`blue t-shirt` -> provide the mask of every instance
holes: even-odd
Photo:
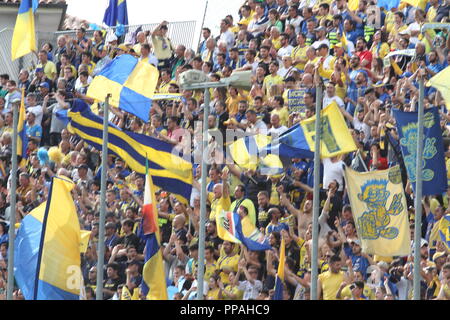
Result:
[[[42,128],[40,125],[36,124],[31,127],[30,128],[27,124],[26,127],[26,132],[27,136],[35,138],[41,138],[42,136]]]

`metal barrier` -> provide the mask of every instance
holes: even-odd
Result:
[[[16,80],[21,69],[26,69],[30,71],[34,70],[38,61],[37,56],[33,54],[29,54],[15,61],[11,61],[11,41],[13,33],[13,29],[7,28],[0,31],[0,74],[6,73],[10,75],[11,79]],[[183,44],[188,48],[193,47],[194,35],[195,35],[196,21],[183,21],[179,22],[171,22],[168,26],[168,35],[174,47],[179,44]],[[49,42],[56,48],[57,38],[61,35],[68,35],[75,38],[75,30],[64,30],[66,31],[48,32],[36,32],[37,49],[40,49],[44,43]],[[126,32],[124,36],[125,42],[134,43],[134,33],[139,27],[144,31],[151,31],[157,27],[160,23],[151,23],[153,24],[134,25],[125,27]],[[89,38],[93,36],[94,30],[87,30],[86,34]]]

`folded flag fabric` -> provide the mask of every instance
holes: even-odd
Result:
[[[261,150],[270,143],[272,137],[262,134],[247,136],[243,138],[237,140],[230,145],[230,152],[232,157],[236,164],[242,168],[253,170],[256,170],[258,166],[259,160],[263,155],[260,154],[260,150]]]
[[[322,132],[321,135],[321,158],[327,158],[332,157],[350,152],[355,151],[357,148],[337,104],[333,102],[321,111]],[[313,158],[315,145],[315,116],[302,121],[298,124],[292,127],[281,135],[269,145],[265,149],[272,154],[277,154],[281,157],[298,158]]]
[[[108,26],[124,25],[128,25],[128,17],[126,0],[110,0],[109,5],[105,11],[103,22]]]
[[[438,90],[441,94],[445,102],[447,109],[449,109],[450,111],[450,85],[449,81],[450,77],[450,66],[449,66],[438,73],[431,78],[429,80],[426,85],[428,86],[432,86]]]
[[[445,162],[444,147],[440,125],[440,118],[438,109],[435,107],[424,110],[424,135],[423,139],[422,188],[423,195],[435,195],[447,192],[447,178],[445,174],[446,170]],[[418,112],[403,112],[399,110],[393,110],[394,115],[400,140],[401,149],[408,176],[414,191],[416,187],[416,174],[417,144]]]
[[[406,201],[399,166],[395,166],[385,170],[381,170],[366,172],[357,172],[349,168],[345,168],[345,180],[347,185],[350,202],[354,216],[358,237],[361,242],[363,252],[370,254],[375,254],[381,256],[404,256],[410,254],[410,236],[408,216]]]
[[[21,104],[20,104],[18,124],[17,131],[18,131],[17,148],[17,155],[22,157],[23,159],[27,158],[28,137],[26,133],[26,124],[24,96],[25,96],[24,91],[24,87],[22,90]]]
[[[276,277],[275,286],[275,290],[273,298],[273,300],[283,300],[284,283],[285,279],[285,274],[284,270],[285,266],[285,242],[284,238],[282,238],[280,247],[279,260],[278,268]]]
[[[138,117],[145,122],[149,122],[149,112],[152,104],[152,100],[157,84],[159,73],[156,67],[144,61],[140,61],[131,55],[127,54],[123,54],[113,60],[103,68],[90,84],[87,93],[88,97],[104,102],[108,94],[112,94],[109,101],[110,105],[117,107]]]
[[[47,201],[43,203],[24,218],[18,230],[15,241],[14,254],[14,273],[16,281],[26,300],[78,300],[80,296],[81,285],[80,254],[80,227],[74,201],[71,195],[71,191],[75,184],[64,177],[53,177]]]
[[[149,160],[149,170],[154,182],[156,186],[174,194],[182,203],[189,203],[192,187],[193,178],[192,171],[192,163],[182,158],[173,150],[173,146],[160,140],[145,135],[124,131],[110,123],[108,130],[108,153],[122,158],[132,170],[142,174],[146,174],[146,161]],[[68,129],[73,133],[76,134],[87,143],[99,150],[102,150],[103,136],[103,119],[92,113],[88,106],[84,101],[77,99],[74,102],[68,114],[70,121]]]
[[[243,243],[250,251],[260,251],[272,249],[266,238],[251,222],[248,216],[243,219],[236,213],[222,210],[216,217],[217,231],[218,235],[221,239],[235,243]]]

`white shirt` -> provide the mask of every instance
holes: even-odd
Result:
[[[330,97],[326,94],[325,93],[323,100],[323,106],[325,107],[332,103],[334,100],[338,105],[340,107],[344,107],[344,103],[342,99],[340,97],[336,96]]]
[[[407,27],[407,30],[411,33],[415,31],[420,31],[420,25],[416,22],[412,23]],[[419,40],[417,36],[410,36],[410,43],[415,45],[416,44],[420,41]]]
[[[285,47],[282,47],[278,50],[277,55],[278,55],[278,59],[279,63],[281,63],[284,56],[291,56],[291,55],[293,48],[291,45],[289,45]]]
[[[239,290],[244,291],[243,300],[248,300],[253,299],[253,300],[257,298],[259,294],[262,290],[262,282],[259,280],[254,280],[253,284],[249,283],[251,282],[247,280],[245,281],[240,281],[239,284],[238,288]]]
[[[27,112],[30,111],[34,113],[36,117],[35,124],[41,125],[43,116],[43,109],[41,105],[37,105],[32,107],[28,106],[26,109]]]
[[[313,43],[312,46],[314,49],[318,49],[318,47],[322,44],[326,44],[329,48],[330,46],[329,40],[325,38],[324,40],[318,40]]]
[[[247,127],[246,131],[247,133],[256,134],[266,134],[267,132],[267,125],[260,119],[256,121],[256,123],[248,127]]]
[[[229,49],[233,47],[235,40],[234,34],[229,30],[226,31],[220,34],[219,42],[220,41],[225,41],[227,44],[227,49]]]
[[[328,190],[328,185],[334,180],[336,180],[339,184],[338,192],[343,190],[343,184],[344,170],[343,168],[344,162],[340,160],[336,162],[333,163],[329,158],[324,158],[323,161],[324,170],[323,183],[323,189]]]
[[[274,138],[276,138],[280,136],[283,133],[289,129],[285,126],[281,126],[277,128],[271,127],[273,128],[269,129],[268,134],[273,135],[274,135]]]
[[[300,33],[300,24],[303,20],[303,16],[302,18],[300,15],[295,18],[287,18],[286,20],[286,24],[290,24],[294,26],[296,34]]]
[[[370,136],[370,127],[365,123],[358,120],[357,117],[354,117],[353,120],[353,126],[356,130],[363,131],[364,133],[364,137],[365,137],[363,142],[367,142]]]

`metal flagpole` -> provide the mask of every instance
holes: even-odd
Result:
[[[19,106],[14,102],[13,111],[13,126],[12,149],[12,165],[10,173],[11,179],[10,207],[9,214],[10,214],[9,221],[9,228],[8,257],[8,264],[7,268],[8,272],[7,281],[7,300],[13,300],[14,280],[14,243],[15,233],[16,211],[16,200],[17,178],[17,172],[18,168],[17,155],[18,129],[18,118]]]
[[[204,25],[206,15],[207,11],[208,4],[208,0],[206,0],[204,14],[201,27],[200,34],[197,46],[197,52],[199,53],[201,52],[198,52],[200,48],[199,47],[201,42],[202,32]]]
[[[207,168],[206,155],[208,144],[208,119],[209,113],[210,93],[209,88],[205,88],[204,94],[203,123],[203,144],[201,161],[201,205],[200,212],[198,250],[198,259],[197,278],[198,282],[197,287],[197,300],[203,300],[204,284],[204,262],[205,240],[205,235],[206,213],[207,191]]]
[[[104,271],[103,273],[104,265],[105,243],[105,227],[106,205],[106,187],[107,173],[108,161],[107,163],[108,155],[108,134],[109,104],[110,94],[108,94],[105,100],[104,106],[103,119],[103,133],[102,156],[101,188],[100,203],[100,210],[99,233],[98,245],[97,252],[97,272],[96,295],[96,300],[103,300],[103,289]]]
[[[311,273],[311,300],[318,300],[317,292],[318,272],[318,224],[320,205],[320,163],[321,165],[320,154],[321,127],[321,114],[320,114],[322,103],[322,83],[316,87],[316,111],[315,128],[314,171],[314,181],[313,204],[313,213],[312,250]]]
[[[424,81],[422,76],[419,81],[419,90],[418,113],[417,145],[416,172],[415,199],[415,209],[416,207],[415,218],[414,243],[414,261],[413,284],[414,300],[420,300],[421,297],[420,292],[420,284],[421,280],[420,269],[420,256],[422,220],[422,189],[423,143],[423,136],[424,100]]]

